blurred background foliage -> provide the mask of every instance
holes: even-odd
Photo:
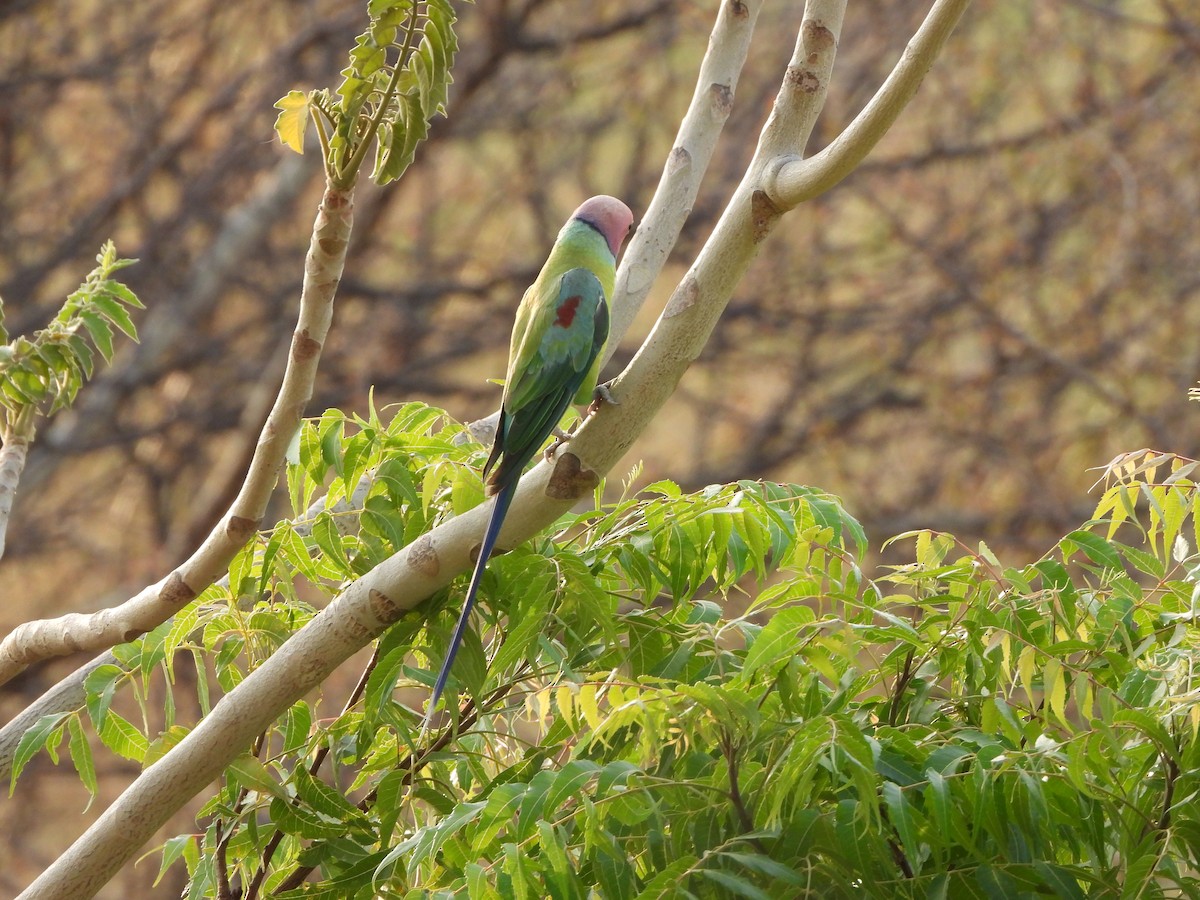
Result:
[[[669,476],[687,488],[753,476],[811,484],[840,495],[873,539],[924,526],[984,540],[1019,566],[1090,515],[1089,468],[1143,445],[1195,455],[1200,417],[1186,395],[1200,372],[1200,103],[1200,9],[1179,0],[977,0],[906,114],[856,175],[784,220],[739,288],[723,324],[673,400],[615,475],[642,459],[647,481]],[[113,365],[38,437],[21,485],[4,564],[8,590],[0,628],[40,615],[97,609],[162,576],[197,544],[233,498],[284,365],[321,174],[315,150],[296,158],[273,139],[274,101],[290,90],[332,85],[363,20],[361,3],[285,0],[256,5],[135,0],[117,7],[85,0],[33,3],[0,3],[0,291],[13,335],[38,329],[53,313],[108,237],[140,264],[122,274],[149,309],[137,319],[143,343],[122,348]],[[495,408],[513,309],[565,215],[585,195],[607,191],[644,210],[690,95],[716,7],[715,2],[495,0],[464,9],[449,120],[439,120],[402,184],[358,191],[355,232],[311,414],[330,406],[363,411],[372,384],[378,403],[427,400],[470,420]],[[729,122],[673,260],[608,373],[628,359],[707,234],[747,159],[792,48],[801,4],[769,3],[763,11]],[[925,4],[882,0],[850,6],[826,110],[810,152],[832,139],[874,93],[925,11]],[[30,795],[3,823],[32,842],[45,806]],[[0,867],[0,889],[21,884],[46,858],[15,840],[23,865]],[[49,667],[24,677],[30,697],[65,670]]]

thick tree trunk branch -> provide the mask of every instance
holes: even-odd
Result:
[[[280,392],[263,428],[241,490],[224,517],[190,558],[166,577],[119,606],[88,615],[77,614],[22,624],[0,643],[0,683],[10,680],[32,662],[81,650],[102,650],[135,638],[157,626],[194,599],[225,572],[235,553],[255,534],[278,479],[290,441],[300,425],[305,407],[312,394],[319,357],[329,328],[335,294],[341,275],[352,222],[353,192],[327,189],[318,211],[306,263],[298,322]]]
[[[92,896],[184,802],[211,782],[262,729],[394,621],[468,568],[491,508],[485,504],[439,526],[348,586],[332,603],[214,707],[193,732],[143,774],[121,795],[96,823],[21,896],[28,898]],[[768,185],[782,158],[795,158],[803,150],[826,95],[846,0],[809,0],[794,55],[748,171],[694,265],[673,294],[647,341],[613,387],[622,404],[605,406],[583,426],[551,463],[541,462],[521,481],[499,543],[508,547],[535,534],[592,491],[603,473],[618,461],[665,402],[692,361],[699,355],[743,272],[786,208],[770,197]]]

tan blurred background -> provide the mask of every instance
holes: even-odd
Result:
[[[787,216],[740,287],[717,334],[662,416],[614,475],[643,459],[646,479],[673,478],[689,488],[748,476],[807,482],[841,494],[874,539],[926,526],[987,542],[1018,565],[1090,514],[1089,468],[1142,445],[1196,454],[1200,413],[1186,398],[1200,371],[1200,8],[1184,0],[977,0],[908,112],[860,170],[827,196]],[[77,408],[41,431],[22,484],[3,564],[2,630],[32,616],[99,608],[160,577],[191,550],[231,500],[283,367],[320,180],[316,156],[290,156],[274,141],[272,103],[289,90],[334,85],[366,4],[301,0],[243,4],[166,0],[23,2],[0,2],[0,291],[13,334],[40,327],[87,271],[106,237],[140,262],[127,279],[149,308],[138,320],[143,339],[82,393]],[[583,196],[607,191],[644,210],[691,94],[716,2],[493,0],[465,9],[451,107],[398,187],[360,190],[352,247],[311,413],[332,406],[363,412],[371,385],[379,403],[424,399],[468,420],[495,407],[513,308],[565,216]],[[773,2],[763,12],[730,120],[673,260],[610,371],[627,359],[709,230],[746,161],[791,50],[802,4]],[[95,815],[69,769],[40,760],[0,810],[0,897],[12,894]],[[830,96],[815,142],[823,146],[860,109],[895,62],[926,4],[879,0],[850,4]],[[154,856],[110,887],[107,897],[178,896],[178,877],[150,890]],[[32,670],[2,696],[5,717],[70,667]],[[133,770],[99,756],[105,795],[111,797]]]

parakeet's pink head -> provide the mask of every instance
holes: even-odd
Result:
[[[572,218],[586,222],[599,231],[605,238],[614,258],[618,253],[633,224],[633,213],[621,200],[611,196],[599,195],[590,198],[580,205],[573,214]]]

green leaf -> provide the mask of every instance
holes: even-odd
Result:
[[[783,659],[790,659],[796,654],[799,644],[798,631],[814,621],[816,617],[812,610],[804,606],[794,606],[777,611],[755,639],[747,652],[741,675],[746,682],[760,669],[773,666]]]
[[[352,567],[342,542],[342,537],[338,532],[332,516],[327,512],[322,512],[317,518],[312,530],[312,536],[317,545],[325,554],[325,563],[334,567],[340,577],[349,577],[352,573]]]
[[[566,839],[563,830],[544,820],[539,820],[536,824],[541,853],[544,859],[548,861],[550,870],[546,876],[547,882],[552,885],[558,887],[560,895],[569,895],[572,887],[580,884],[575,877],[574,869],[566,851]]]
[[[530,557],[530,564],[522,568],[513,580],[520,585],[519,605],[510,612],[509,630],[496,652],[490,670],[501,676],[536,646],[538,638],[545,626],[549,606],[556,587],[554,569],[540,557]]]
[[[67,344],[81,367],[86,378],[90,379],[94,373],[94,354],[84,338],[77,334],[71,334],[66,337]]]
[[[536,828],[536,823],[542,816],[548,792],[558,775],[552,770],[546,769],[537,773],[530,781],[522,799],[515,835],[520,841],[528,838]]]
[[[921,847],[915,813],[900,786],[890,781],[884,781],[881,791],[888,813],[888,817],[900,840],[914,873],[920,873]]]
[[[94,761],[89,743],[84,733],[80,719],[78,715],[72,715],[67,721],[69,737],[68,750],[73,764],[83,784],[89,792],[90,798],[86,808],[90,808],[98,793],[98,786]]]
[[[79,316],[97,348],[106,362],[111,362],[114,350],[112,330],[107,320],[97,313],[82,309]]]
[[[807,883],[804,875],[781,862],[764,855],[740,852],[722,851],[723,856],[734,860],[744,867],[758,873],[792,885],[801,885]]]
[[[399,844],[389,852],[381,865],[404,859],[406,870],[411,873],[436,855],[445,843],[478,817],[488,804],[487,800],[459,804],[452,813],[435,825],[418,828],[412,836]],[[477,837],[472,843],[476,847],[486,847],[488,842],[480,842]]]
[[[270,818],[281,831],[308,840],[330,840],[346,834],[345,824],[336,818],[326,816],[306,805],[296,805],[281,797],[276,797],[270,804]]]
[[[304,701],[299,701],[287,710],[285,717],[283,752],[288,753],[297,753],[307,746],[308,739],[312,728],[312,713],[308,703]]]
[[[196,849],[197,837],[191,834],[182,834],[171,838],[164,842],[161,848],[162,852],[162,859],[153,886],[157,887],[168,870],[173,864],[186,854],[194,853]]]
[[[127,674],[122,667],[112,664],[102,664],[87,675],[84,681],[86,696],[86,706],[94,726],[99,732],[104,728],[107,716],[117,688]]]
[[[473,842],[476,847],[487,847],[503,831],[514,824],[513,817],[520,808],[522,799],[528,789],[527,785],[516,783],[505,783],[497,786],[488,797]]]
[[[279,555],[286,561],[289,566],[298,572],[311,582],[319,583],[320,577],[317,566],[302,538],[291,528],[286,528],[282,534],[282,539],[279,545]]]
[[[557,773],[552,784],[547,791],[542,815],[553,817],[566,800],[577,795],[583,787],[601,768],[594,761],[585,759],[575,759],[567,762]]]
[[[1123,571],[1124,569],[1120,556],[1112,544],[1098,535],[1082,530],[1076,530],[1068,534],[1063,540],[1072,542],[1079,545],[1093,562],[1103,567]]]
[[[66,718],[71,715],[70,711],[43,715],[23,734],[14,753],[10,783],[10,798],[15,788],[16,780],[30,760],[43,748],[50,748],[52,736]]]
[[[291,797],[279,782],[274,774],[258,759],[247,754],[243,754],[229,764],[226,771],[240,787],[266,794],[285,801],[290,801]]]
[[[534,882],[532,866],[517,844],[509,842],[502,845],[503,861],[501,870],[511,878],[511,895],[520,900],[532,900],[535,896],[531,882]]]
[[[648,882],[644,888],[637,896],[636,900],[666,900],[673,897],[678,889],[680,879],[697,863],[697,857],[690,854],[683,854]]]
[[[500,896],[493,885],[490,873],[477,863],[472,862],[465,867],[465,871],[469,897],[473,900],[499,900]]]
[[[138,309],[145,309],[144,305],[131,289],[119,282],[111,280],[106,280],[102,286],[103,291],[114,296],[123,303]],[[132,264],[137,262],[137,260],[122,260],[121,262],[125,264]]]
[[[727,896],[734,896],[750,898],[750,900],[772,900],[771,896],[767,894],[747,880],[720,870],[701,868],[698,874],[718,885],[725,891]]]
[[[115,299],[101,294],[93,298],[93,305],[103,314],[105,318],[119,329],[127,336],[134,341],[138,340],[136,328],[129,314],[121,303]]]
[[[594,856],[592,863],[603,897],[633,897],[637,884],[637,878],[628,858],[617,846],[614,837],[606,832],[600,832],[601,848]]]
[[[362,825],[365,821],[362,812],[339,791],[334,789],[319,778],[312,776],[305,768],[299,768],[293,774],[299,798],[321,814],[348,824]]]
[[[1162,723],[1142,709],[1126,709],[1118,710],[1112,717],[1113,725],[1130,725],[1141,732],[1154,743],[1160,752],[1168,756],[1182,769],[1186,769],[1187,765],[1180,757],[1179,749],[1175,741]]]
[[[103,726],[97,725],[97,731],[103,743],[111,750],[121,756],[139,763],[143,762],[149,747],[149,741],[134,725],[118,714],[110,710],[106,715]]]

